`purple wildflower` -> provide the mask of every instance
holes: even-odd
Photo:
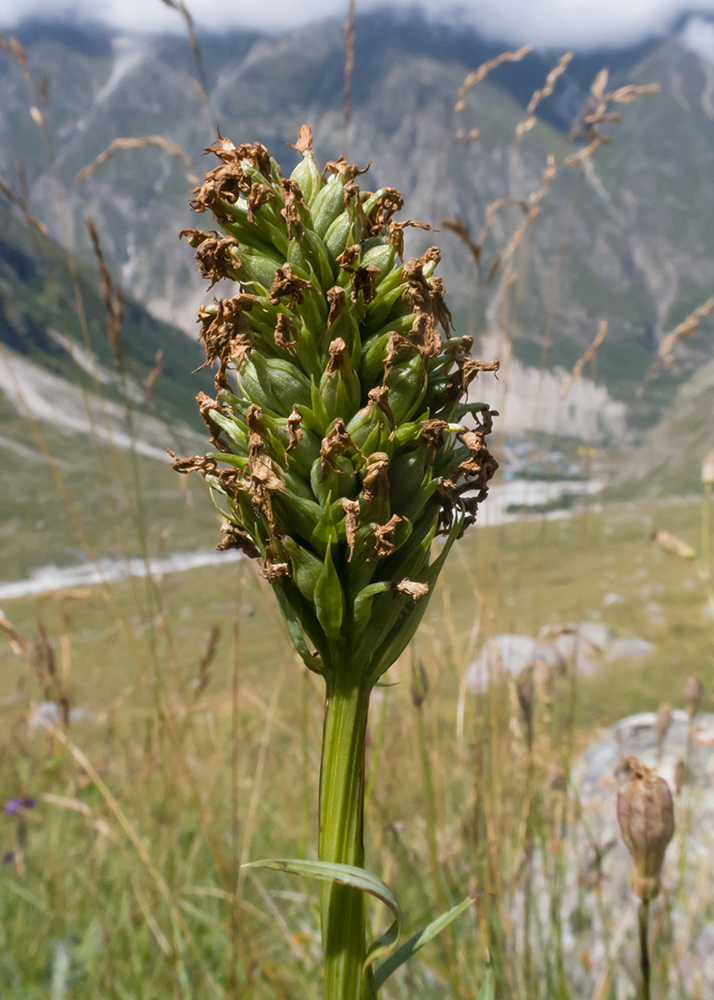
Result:
[[[14,797],[8,801],[5,807],[5,814],[9,816],[17,815],[18,812],[22,809],[33,809],[36,804],[36,800],[30,797],[24,798],[18,797]]]

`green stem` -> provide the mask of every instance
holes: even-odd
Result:
[[[319,856],[321,861],[364,867],[364,777],[365,741],[370,691],[359,679],[359,671],[342,665],[328,678],[320,786],[320,817]],[[376,995],[371,985],[371,975],[363,976],[363,967],[366,956],[366,926],[365,895],[360,891],[343,885],[324,883],[321,890],[322,933],[325,969],[325,1000],[369,1000]]]

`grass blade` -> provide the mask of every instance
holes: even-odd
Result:
[[[468,897],[459,904],[440,916],[421,931],[413,936],[376,970],[374,975],[376,988],[379,989],[394,971],[411,958],[414,954],[435,937],[470,906],[474,902],[474,898]],[[483,1000],[490,995],[485,994]]]

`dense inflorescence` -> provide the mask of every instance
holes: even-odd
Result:
[[[199,393],[199,407],[215,448],[205,456],[173,461],[179,472],[199,471],[217,495],[225,516],[223,548],[236,547],[258,560],[274,588],[297,650],[311,669],[328,674],[347,649],[373,681],[396,659],[414,632],[449,547],[473,519],[497,465],[485,444],[494,413],[485,404],[460,402],[480,370],[495,371],[499,362],[482,363],[471,357],[472,337],[454,337],[442,280],[433,276],[440,255],[437,247],[403,263],[404,228],[423,223],[393,221],[404,201],[394,187],[363,193],[355,181],[364,171],[342,159],[328,163],[322,176],[315,165],[310,129],[303,125],[296,147],[303,157],[288,179],[261,144],[237,146],[221,136],[210,149],[222,161],[193,193],[192,208],[212,214],[223,233],[184,230],[203,274],[213,284],[228,277],[238,284],[237,295],[198,309],[207,364],[216,364],[217,399]],[[447,536],[443,548],[432,562],[432,542],[438,534]]]

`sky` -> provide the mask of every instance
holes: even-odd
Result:
[[[529,42],[541,47],[573,47],[581,50],[595,47],[627,45],[665,30],[678,15],[695,7],[701,13],[714,13],[714,0],[695,0],[687,4],[681,0],[464,0],[457,6],[448,7],[451,0],[437,7],[441,16],[471,22],[484,33],[496,39],[521,44]],[[157,32],[183,29],[179,15],[160,0],[0,0],[0,27],[6,30],[23,18],[34,15],[98,20],[123,30]],[[348,0],[272,0],[259,4],[235,0],[185,0],[197,24],[207,28],[248,26],[268,30],[292,27],[327,17],[345,18]],[[355,0],[358,13],[380,5],[379,0]],[[706,32],[707,24],[700,18],[694,18],[689,30],[695,37],[701,29]],[[413,0],[392,0],[392,6],[414,7]],[[432,2],[427,7],[433,18],[436,5]],[[711,43],[707,37],[703,42],[708,48]]]

